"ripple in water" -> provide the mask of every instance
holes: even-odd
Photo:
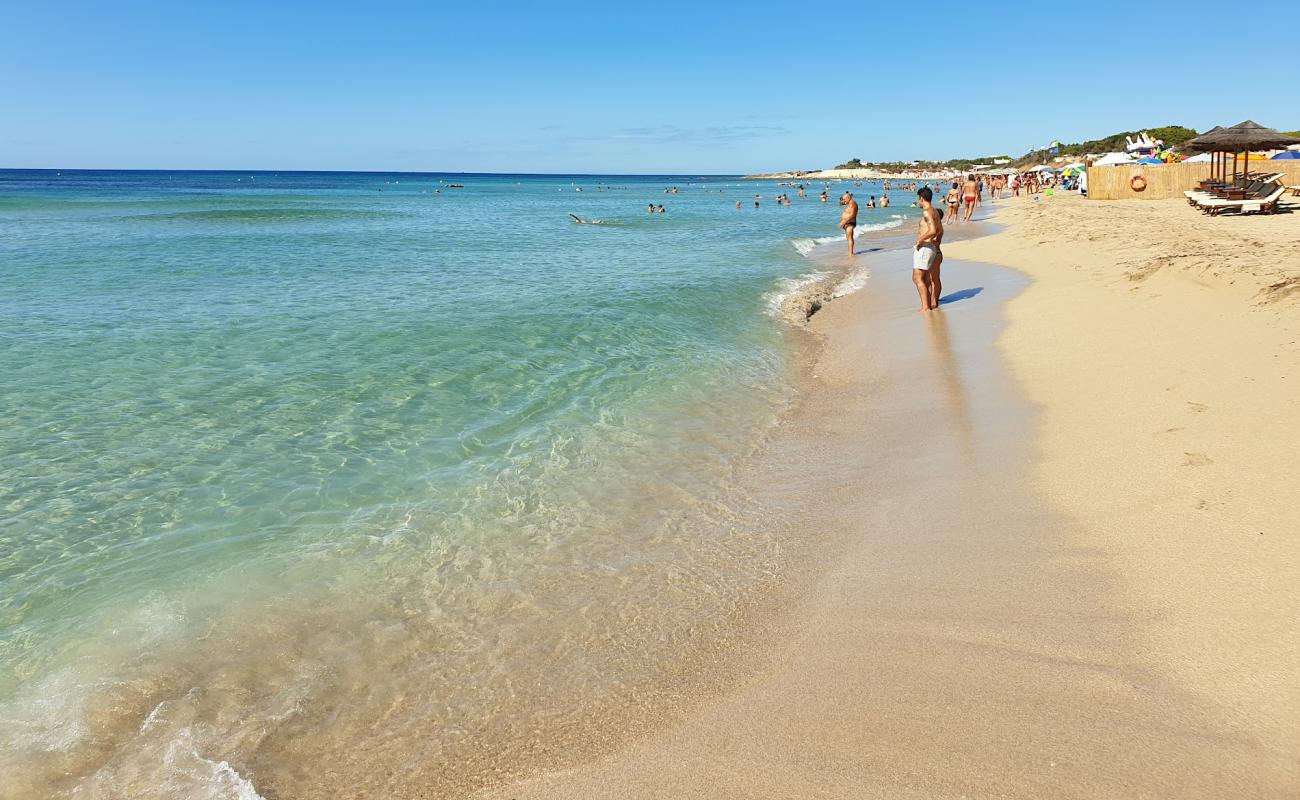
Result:
[[[561,763],[577,741],[636,734],[715,663],[750,595],[781,568],[781,520],[730,483],[731,470],[759,445],[787,400],[788,343],[763,308],[773,286],[808,269],[788,241],[833,223],[818,203],[754,213],[733,209],[755,186],[671,179],[684,193],[664,199],[660,179],[610,178],[576,197],[570,179],[464,178],[454,192],[440,176],[0,173],[0,357],[6,413],[0,427],[0,767],[9,797],[336,797],[339,789],[385,797],[471,785],[535,763]],[[611,221],[610,226],[571,226],[567,212]],[[670,206],[664,218],[643,214],[649,198]]]

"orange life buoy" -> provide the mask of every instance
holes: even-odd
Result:
[[[1130,181],[1130,187],[1136,192],[1142,192],[1147,186],[1147,180],[1141,175],[1134,175]]]

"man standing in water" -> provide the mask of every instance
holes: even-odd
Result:
[[[841,216],[839,225],[845,232],[848,245],[848,251],[851,258],[854,254],[854,238],[857,221],[858,209],[858,204],[851,193],[845,192],[839,202],[845,209]]]
[[[940,260],[939,247],[943,233],[942,221],[937,210],[932,205],[932,193],[928,186],[917,190],[918,200],[922,213],[913,258],[913,281],[917,288],[920,299],[920,311],[925,312],[937,308],[941,285],[938,278],[938,269]]]

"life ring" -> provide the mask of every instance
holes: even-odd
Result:
[[[1144,191],[1147,186],[1147,180],[1141,175],[1134,175],[1130,181],[1130,186],[1133,191],[1138,192]]]

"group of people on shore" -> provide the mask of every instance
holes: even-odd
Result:
[[[953,181],[945,197],[945,203],[947,211],[945,222],[970,221],[976,206],[982,203],[985,182],[981,179],[977,179],[976,175],[970,173],[964,181]]]
[[[929,185],[916,188],[917,204],[922,212],[918,233],[913,252],[913,281],[920,297],[920,312],[927,312],[938,308],[942,287],[940,270],[943,260],[941,246],[944,233],[943,217],[933,205],[934,192]],[[859,205],[851,192],[845,191],[838,202],[844,207],[838,226],[845,232],[850,258],[855,255],[855,236]],[[954,182],[953,191],[958,188]],[[972,198],[971,208],[976,198]]]
[[[1019,196],[1021,189],[1028,195],[1036,194],[1046,189],[1062,187],[1063,177],[1057,173],[1027,172],[1022,175],[1018,175],[1013,180],[1011,186],[1013,196]]]

